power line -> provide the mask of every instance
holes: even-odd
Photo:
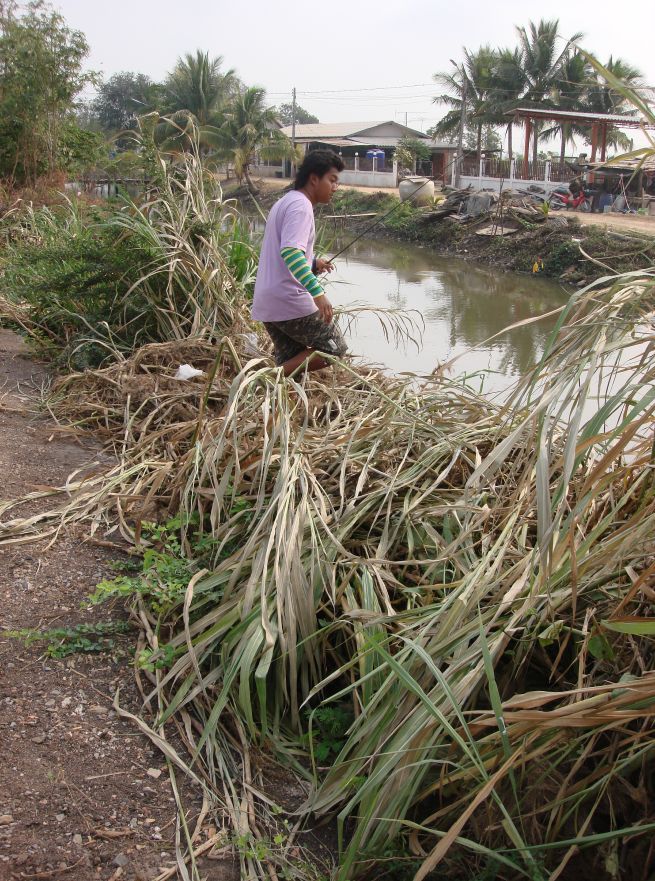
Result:
[[[339,89],[321,90],[298,90],[296,94],[308,97],[313,97],[333,94],[356,93],[368,93],[376,91],[385,91],[424,87],[433,89],[438,88],[440,84],[435,81],[424,83],[418,83],[390,86],[362,87],[355,87]],[[588,83],[559,79],[557,84],[576,86],[582,90],[595,86],[612,91],[616,91],[601,81],[592,81]],[[635,84],[631,86],[636,92],[643,91],[655,91],[655,86],[640,84]],[[509,89],[499,89],[493,88],[493,94],[509,94],[514,95],[516,91]],[[283,96],[291,94],[287,91],[266,91],[269,96]],[[383,97],[370,95],[371,98]],[[349,94],[349,98],[356,95]]]

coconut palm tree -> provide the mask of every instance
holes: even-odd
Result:
[[[553,84],[552,99],[558,110],[577,111],[586,111],[586,92],[589,85],[591,74],[591,69],[583,54],[577,51],[570,51],[562,61]],[[560,133],[560,164],[564,163],[566,144],[573,139],[573,135],[577,130],[571,122],[561,122],[543,131],[541,137],[544,141],[556,133]]]
[[[558,19],[548,21],[543,19],[537,24],[530,22],[527,29],[523,27],[517,27],[522,64],[526,79],[526,88],[522,98],[522,103],[534,107],[554,106],[558,81],[561,77],[562,66],[571,53],[572,46],[582,37],[581,33],[574,34],[567,40],[560,52],[558,45],[561,38],[558,32],[559,23]],[[537,159],[539,132],[539,122],[534,120],[533,161]]]
[[[621,83],[623,88],[633,90],[640,86],[642,78],[641,72],[623,59],[610,57],[604,68],[605,74],[594,72],[594,76],[589,82],[586,91],[583,109],[588,112],[621,115],[634,113],[633,107],[622,92],[612,85],[604,76],[608,75]],[[628,150],[629,140],[617,127],[607,127],[607,143],[613,146]],[[589,141],[591,137],[589,128],[579,128],[578,132]]]
[[[493,83],[493,73],[496,60],[496,53],[489,45],[480,47],[475,53],[464,48],[464,62],[451,73],[435,73],[432,78],[448,91],[432,99],[436,103],[443,104],[452,108],[437,124],[434,129],[436,135],[451,137],[459,130],[462,100],[465,93],[466,101],[466,123],[477,127],[477,152],[479,160],[482,149],[482,133],[485,125],[494,122],[489,113],[490,107],[489,100]]]
[[[164,84],[166,104],[166,110],[170,115],[183,111],[194,116],[200,127],[218,123],[217,115],[227,104],[238,89],[239,81],[233,69],[222,72],[223,59],[221,55],[211,59],[207,53],[197,50],[195,55],[189,54],[179,59],[175,67],[168,75]]]
[[[267,160],[295,159],[296,155],[291,140],[281,132],[277,123],[274,109],[266,106],[264,89],[259,87],[250,87],[235,96],[230,104],[225,110],[223,120],[220,126],[209,130],[209,134],[218,150],[233,163],[236,176],[241,181],[244,177],[249,189],[254,189],[249,173],[249,167],[256,154]]]
[[[514,120],[510,117],[508,122],[507,112],[516,108],[519,104],[527,85],[525,73],[522,64],[521,51],[517,48],[511,49],[505,48],[497,51],[496,58],[492,73],[492,82],[489,94],[489,101],[491,105],[491,112],[497,125],[507,126],[508,152],[510,161],[513,157],[513,126]]]

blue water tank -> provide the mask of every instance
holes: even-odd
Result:
[[[366,158],[371,159],[377,159],[377,170],[383,170],[385,163],[385,152],[380,148],[372,148],[366,151]]]

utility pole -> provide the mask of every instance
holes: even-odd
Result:
[[[461,181],[461,175],[463,164],[463,144],[466,115],[467,79],[463,66],[462,67],[462,93],[459,132],[458,137],[458,145],[457,160],[455,180],[455,186],[459,189]]]
[[[296,141],[296,87],[294,86],[292,90],[292,130],[291,139],[292,147],[295,153]],[[295,176],[295,163],[292,159],[291,168],[291,176]]]

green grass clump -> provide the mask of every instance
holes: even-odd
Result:
[[[4,631],[1,635],[10,638],[21,639],[27,646],[37,643],[46,643],[45,652],[48,657],[61,659],[73,654],[88,654],[114,652],[116,647],[115,635],[129,632],[131,625],[127,622],[110,621],[91,624],[80,624],[72,626],[48,629],[42,631],[28,628],[14,631]]]
[[[157,324],[145,298],[137,287],[128,298],[125,293],[134,287],[154,257],[142,244],[121,236],[120,231],[106,222],[110,214],[93,209],[87,212],[72,206],[53,212],[46,208],[31,215],[21,227],[22,235],[10,243],[3,254],[0,290],[8,300],[28,305],[34,328],[32,341],[54,361],[78,369],[97,366],[116,350],[125,352],[156,334]]]
[[[34,341],[53,361],[78,369],[97,366],[109,359],[122,357],[144,343],[176,341],[194,337],[214,339],[242,323],[254,285],[259,240],[249,225],[237,214],[234,204],[223,199],[219,183],[202,165],[198,153],[185,154],[178,165],[163,173],[158,165],[151,190],[138,200],[113,200],[101,209],[70,200],[57,209],[17,209],[4,216],[0,229],[5,246],[0,256],[0,300],[15,307],[6,313],[28,311],[30,320],[23,325]]]

